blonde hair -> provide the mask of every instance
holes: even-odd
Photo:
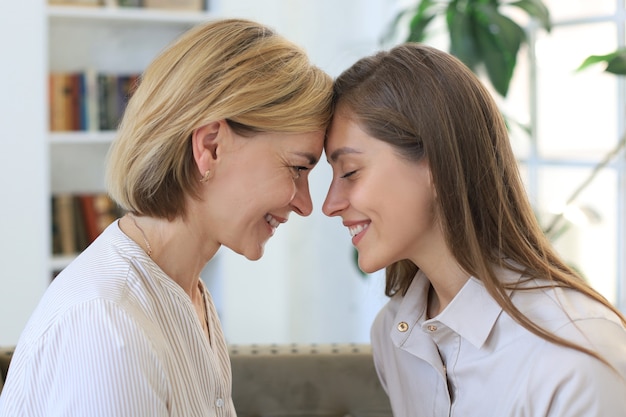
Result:
[[[507,293],[510,288],[498,279],[494,266],[515,270],[527,276],[549,280],[549,286],[571,288],[601,303],[612,310],[626,326],[626,318],[560,258],[540,228],[528,199],[508,137],[508,132],[499,110],[492,97],[472,72],[456,58],[445,52],[421,44],[405,44],[360,60],[339,76],[335,83],[335,101],[352,113],[368,134],[393,146],[401,156],[413,161],[428,160],[437,196],[437,216],[442,225],[447,244],[456,260],[467,273],[481,280],[486,289],[505,311],[526,329],[549,341],[587,353],[605,362],[597,353],[554,335],[537,325],[516,308]],[[389,296],[406,293],[418,269],[410,260],[402,260],[387,267],[385,293]]]
[[[185,195],[198,196],[199,178],[191,150],[191,136],[194,130],[210,122],[225,119],[234,130],[249,137],[259,132],[301,133],[324,130],[328,124],[332,113],[332,78],[312,64],[303,50],[263,25],[243,19],[222,19],[198,26],[184,34],[156,58],[143,73],[139,85],[129,101],[108,156],[107,183],[109,194],[125,210],[152,216],[171,219],[185,214]]]

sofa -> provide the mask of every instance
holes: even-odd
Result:
[[[229,345],[233,380],[233,400],[239,417],[393,417],[387,396],[379,382],[374,368],[370,346],[366,344],[277,344],[251,345]],[[0,349],[0,391],[3,384],[12,354],[12,348]]]

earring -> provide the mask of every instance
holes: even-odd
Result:
[[[200,180],[201,183],[205,183],[209,181],[211,171],[209,170],[207,170],[204,175]]]

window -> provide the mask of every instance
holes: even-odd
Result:
[[[543,227],[547,228],[560,212],[563,218],[554,229],[558,235],[552,239],[557,249],[569,264],[578,269],[593,286],[622,310],[626,311],[626,158],[623,151],[600,171],[570,204],[568,200],[591,174],[596,166],[618,143],[626,132],[626,99],[625,77],[603,72],[602,64],[576,73],[576,68],[590,55],[603,55],[625,45],[626,2],[622,0],[543,0],[552,15],[553,28],[550,33],[530,28],[530,47],[518,57],[519,63],[505,106],[505,112],[534,127],[530,136],[513,130],[512,139],[533,205]]]

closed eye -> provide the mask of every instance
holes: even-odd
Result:
[[[292,166],[291,169],[293,170],[294,174],[294,179],[296,179],[300,177],[302,172],[308,171],[311,168],[304,166]]]
[[[347,178],[351,176],[357,172],[358,171],[354,170],[349,172],[341,176],[341,178]]]

